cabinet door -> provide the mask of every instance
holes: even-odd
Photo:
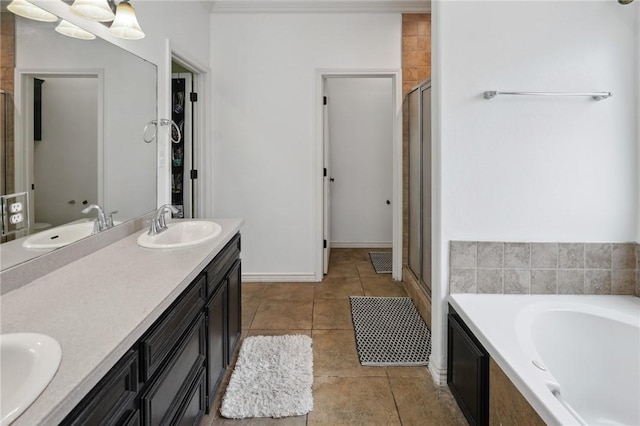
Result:
[[[475,426],[489,425],[489,355],[472,333],[464,324],[455,312],[448,314],[448,349],[447,372],[447,383],[454,397],[470,425]]]
[[[160,425],[169,424],[189,396],[190,386],[194,379],[204,366],[206,333],[205,316],[202,312],[198,318],[184,335],[178,346],[169,359],[168,363],[153,380],[141,400],[145,425]]]
[[[227,365],[231,362],[238,342],[240,338],[241,332],[241,263],[239,259],[230,271],[227,279],[228,319],[228,334],[227,357]]]
[[[188,397],[182,409],[176,418],[171,423],[172,425],[187,426],[197,426],[204,415],[206,407],[206,376],[204,369],[203,369],[197,378],[196,382],[193,384]]]
[[[133,416],[136,410],[135,403],[136,394],[138,390],[138,351],[130,350],[95,387],[87,397],[65,419],[61,424],[66,425],[113,425],[124,424],[126,420]]]
[[[226,361],[225,357],[226,349],[225,339],[226,313],[226,297],[227,287],[222,284],[206,306],[207,322],[207,409],[208,413],[214,399],[221,380],[226,367]]]
[[[162,365],[194,319],[202,310],[205,300],[205,290],[206,278],[202,274],[178,299],[162,318],[157,321],[143,337],[141,345],[142,350],[142,376],[145,381],[149,380]]]

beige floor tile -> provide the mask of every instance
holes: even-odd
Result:
[[[353,329],[353,324],[351,314],[349,299],[314,299],[313,324],[313,330],[324,329]]]
[[[389,377],[409,377],[418,378],[431,381],[433,380],[427,366],[417,366],[415,367],[385,367],[386,372]]]
[[[328,271],[325,278],[334,278],[355,277],[359,277],[359,272],[356,263],[352,262],[334,262],[329,265]]]
[[[269,299],[263,299],[258,307],[250,328],[253,329],[311,329],[312,324],[313,300],[291,300]]]
[[[275,299],[312,299],[314,294],[314,283],[274,283],[268,284],[262,293],[262,298]]]
[[[348,297],[354,295],[406,297],[403,285],[392,280],[391,274],[375,274],[368,255],[369,251],[386,251],[379,249],[335,249],[331,251],[330,274],[320,283],[243,283],[242,293],[243,313],[243,338],[258,335],[304,334],[313,336],[314,366],[314,410],[306,416],[277,419],[263,418],[236,420],[222,418],[218,415],[221,400],[232,372],[232,367],[228,368],[210,414],[203,419],[200,426],[223,425],[287,426],[360,424],[365,425],[437,425],[462,425],[467,424],[447,387],[436,387],[426,367],[362,367],[358,359]],[[237,350],[231,365],[237,360]]]
[[[337,376],[341,377],[386,376],[386,372],[384,368],[378,367],[365,367],[360,364],[357,353],[355,343],[355,336],[353,330],[313,330],[312,336],[313,340],[314,370],[314,376]]]
[[[362,261],[369,260],[369,251],[373,251],[373,249],[365,249],[348,248],[344,249],[332,249],[330,253],[330,263],[335,262],[346,262]]]
[[[357,261],[356,264],[357,269],[360,277],[376,277],[379,275],[375,270],[370,260],[365,260],[367,261]]]
[[[325,278],[322,282],[314,284],[314,299],[348,299],[348,297],[353,295],[358,296],[364,295],[361,283],[359,278],[355,277],[351,278]]]
[[[251,282],[247,283],[243,282],[242,285],[242,298],[244,303],[245,298],[258,298],[258,299],[262,297],[262,293],[268,284],[259,282],[257,283]]]
[[[260,303],[259,299],[255,298],[246,298],[248,299],[243,298],[242,303],[242,329],[245,330],[250,328],[254,317],[258,307]]]
[[[387,277],[367,277],[361,279],[363,289],[366,296],[387,297],[409,297],[401,282],[397,282],[392,279],[390,275]]]
[[[435,425],[442,426],[467,425],[466,421],[447,387],[438,387],[432,381],[417,377],[390,377],[391,386],[401,420],[403,425]]]
[[[400,425],[400,422],[387,377],[352,378],[348,377],[316,377],[314,381],[314,410],[308,414],[308,425]]]

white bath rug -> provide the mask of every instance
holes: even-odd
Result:
[[[312,386],[313,382],[313,363],[312,338],[302,335],[285,335],[283,336],[257,336],[247,337],[242,344],[237,362],[223,398],[220,413],[223,417],[237,419],[256,417],[270,417],[277,418],[304,415],[313,410]]]

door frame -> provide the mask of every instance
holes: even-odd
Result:
[[[16,113],[14,117],[14,161],[16,165],[14,172],[14,192],[27,192],[29,198],[28,215],[29,227],[33,226],[35,219],[35,203],[34,190],[30,187],[34,179],[34,151],[33,130],[29,127],[33,120],[33,100],[26,96],[33,92],[32,78],[96,78],[98,95],[97,122],[97,154],[97,201],[99,205],[104,205],[104,195],[108,189],[105,185],[106,179],[104,164],[104,105],[105,93],[104,68],[72,68],[68,69],[52,68],[16,68],[14,76],[16,82],[15,87],[14,105]]]
[[[316,69],[315,81],[316,93],[314,98],[315,122],[315,148],[314,152],[315,162],[314,176],[315,190],[315,236],[314,240],[315,250],[315,281],[321,281],[323,277],[323,260],[324,255],[323,242],[324,203],[323,180],[324,157],[323,98],[325,94],[325,79],[333,77],[354,78],[391,78],[393,90],[393,126],[392,185],[393,189],[392,202],[392,278],[397,281],[402,281],[402,235],[403,231],[402,216],[403,209],[402,184],[402,80],[400,69]]]
[[[212,174],[207,172],[206,164],[211,164],[212,151],[209,144],[205,143],[211,132],[210,124],[211,120],[207,119],[209,110],[207,100],[210,87],[210,68],[167,40],[167,50],[166,65],[168,72],[166,78],[159,77],[163,82],[168,98],[161,104],[159,98],[159,113],[161,117],[171,117],[171,96],[172,62],[176,62],[193,74],[193,90],[198,93],[197,106],[193,108],[193,121],[192,136],[193,140],[192,167],[199,172],[192,195],[194,217],[206,217],[212,214],[212,201],[204,189],[212,186]],[[162,142],[162,147],[158,144],[158,153],[159,163],[164,166],[165,173],[158,173],[158,206],[171,202],[171,141],[167,139]]]

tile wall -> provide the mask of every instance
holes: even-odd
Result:
[[[640,264],[640,251],[638,244],[630,243],[536,243],[502,242],[450,241],[450,270],[449,281],[451,293],[555,294],[587,294],[640,295],[640,286],[638,268]]]
[[[8,194],[14,192],[14,144],[13,107],[14,79],[15,53],[15,15],[7,11],[0,12],[0,88],[10,94],[10,106],[6,112],[7,116],[7,128],[6,126],[7,138],[6,157],[5,164],[8,166],[5,172],[6,178],[6,189]],[[5,115],[4,104],[0,108],[0,117]]]
[[[431,14],[402,14],[402,75],[403,97],[417,84],[431,76]],[[403,264],[408,263],[408,143],[408,115],[407,102],[403,102],[403,221]]]

